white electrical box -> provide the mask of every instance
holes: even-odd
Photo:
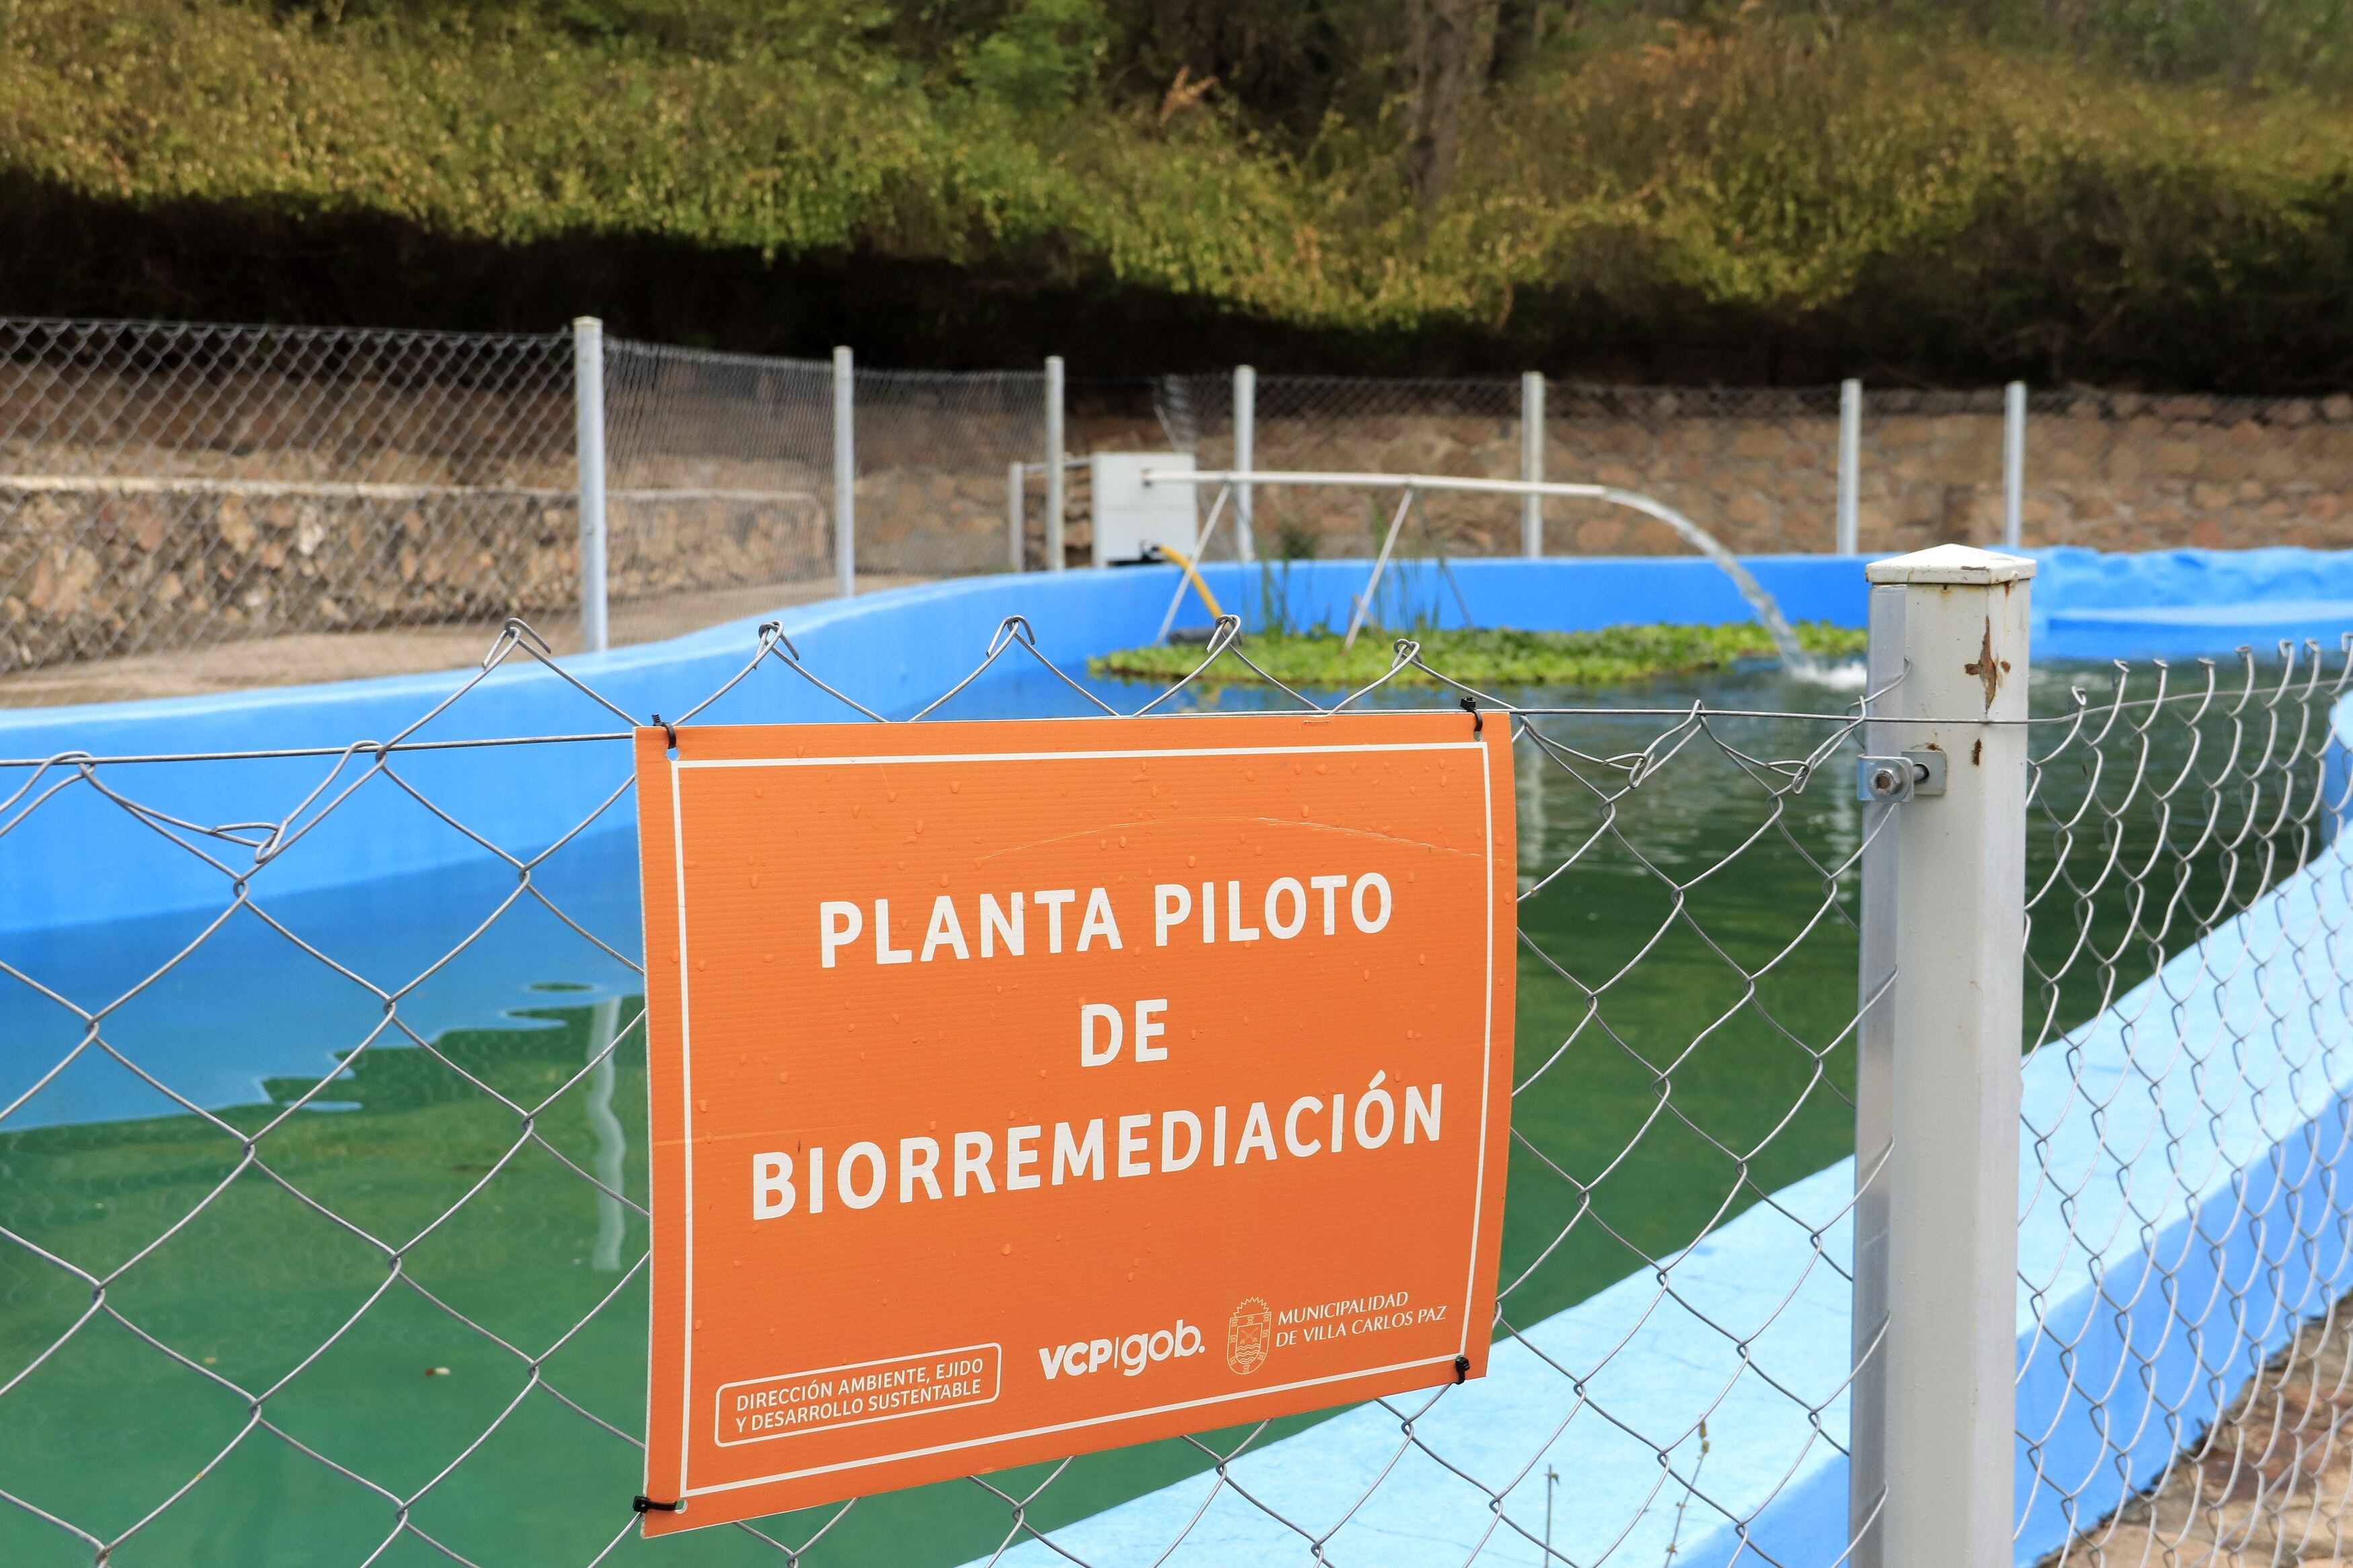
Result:
[[[1097,453],[1090,456],[1093,565],[1099,567],[1149,560],[1154,548],[1165,546],[1190,559],[1196,552],[1198,526],[1197,486],[1187,481],[1145,483],[1146,470],[1191,472],[1196,465],[1192,455],[1173,453]]]

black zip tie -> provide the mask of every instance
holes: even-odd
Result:
[[[658,711],[651,715],[651,722],[664,729],[667,738],[669,750],[674,752],[679,748],[675,727],[663,720]]]
[[[637,1495],[633,1501],[633,1511],[638,1515],[652,1511],[677,1512],[682,1505],[677,1501],[668,1502],[658,1501],[643,1495]]]
[[[1466,1381],[1471,1365],[1470,1358],[1465,1354],[1460,1354],[1454,1359],[1455,1381],[1458,1384]],[[1465,703],[1468,707],[1469,700],[1465,698]]]
[[[1483,728],[1483,721],[1473,698],[1466,695],[1460,699],[1460,706],[1473,718],[1473,736],[1481,735]]]

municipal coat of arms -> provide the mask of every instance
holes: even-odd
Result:
[[[1237,1374],[1248,1375],[1265,1363],[1271,1342],[1272,1314],[1263,1300],[1253,1297],[1243,1300],[1229,1319],[1226,1356],[1229,1368]]]

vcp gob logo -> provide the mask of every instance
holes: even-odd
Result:
[[[1258,1297],[1244,1298],[1229,1319],[1226,1356],[1230,1370],[1240,1375],[1250,1375],[1265,1363],[1271,1345],[1272,1313],[1265,1301]]]

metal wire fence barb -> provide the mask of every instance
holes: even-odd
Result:
[[[499,666],[540,661],[543,645],[520,624],[412,725],[346,746],[143,759],[69,754],[0,766],[0,868],[16,877],[65,840],[209,892],[111,928],[47,924],[34,898],[0,937],[0,1011],[10,1042],[0,1115],[0,1553],[12,1563],[182,1561],[226,1549],[247,1563],[626,1561],[643,1406],[644,1089],[626,712],[567,674],[541,678],[542,734],[498,736],[467,727]],[[1241,1561],[1836,1562],[1777,1546],[1771,1518],[1844,1445],[1858,875],[1868,829],[1851,786],[1860,720],[1805,704],[1598,706],[1465,688],[1402,640],[1389,674],[1347,703],[1477,705],[1513,729],[1519,760],[1522,1014],[1495,1373],[1483,1383],[1358,1407],[1305,1433],[1265,1425],[791,1515],[677,1543],[697,1562],[770,1553],[791,1563]],[[2282,1163],[2343,1154],[2347,1064],[2338,927],[2295,900],[2346,896],[2333,835],[2345,780],[2327,744],[2344,668],[2136,670],[2096,699],[2050,675],[2037,695],[2028,1231],[2056,1212],[2063,1247],[2021,1257],[2035,1328],[2021,1387],[2056,1365],[2062,1395],[2021,1403],[2024,1530],[2092,1531],[2075,1553],[2311,1551],[2337,1527],[2311,1483],[2344,1474],[2334,1389],[2289,1396],[2315,1359],[2340,1378],[2347,1217],[2336,1190]],[[1053,664],[1018,619],[910,719],[1337,702],[1258,681],[1229,623],[1195,675],[1163,691],[1116,687]],[[860,714],[857,671],[816,668],[767,629],[733,676],[673,721]],[[338,837],[396,833],[422,857],[402,878],[352,886],[322,877]],[[537,821],[515,804],[560,773],[577,816]]]

